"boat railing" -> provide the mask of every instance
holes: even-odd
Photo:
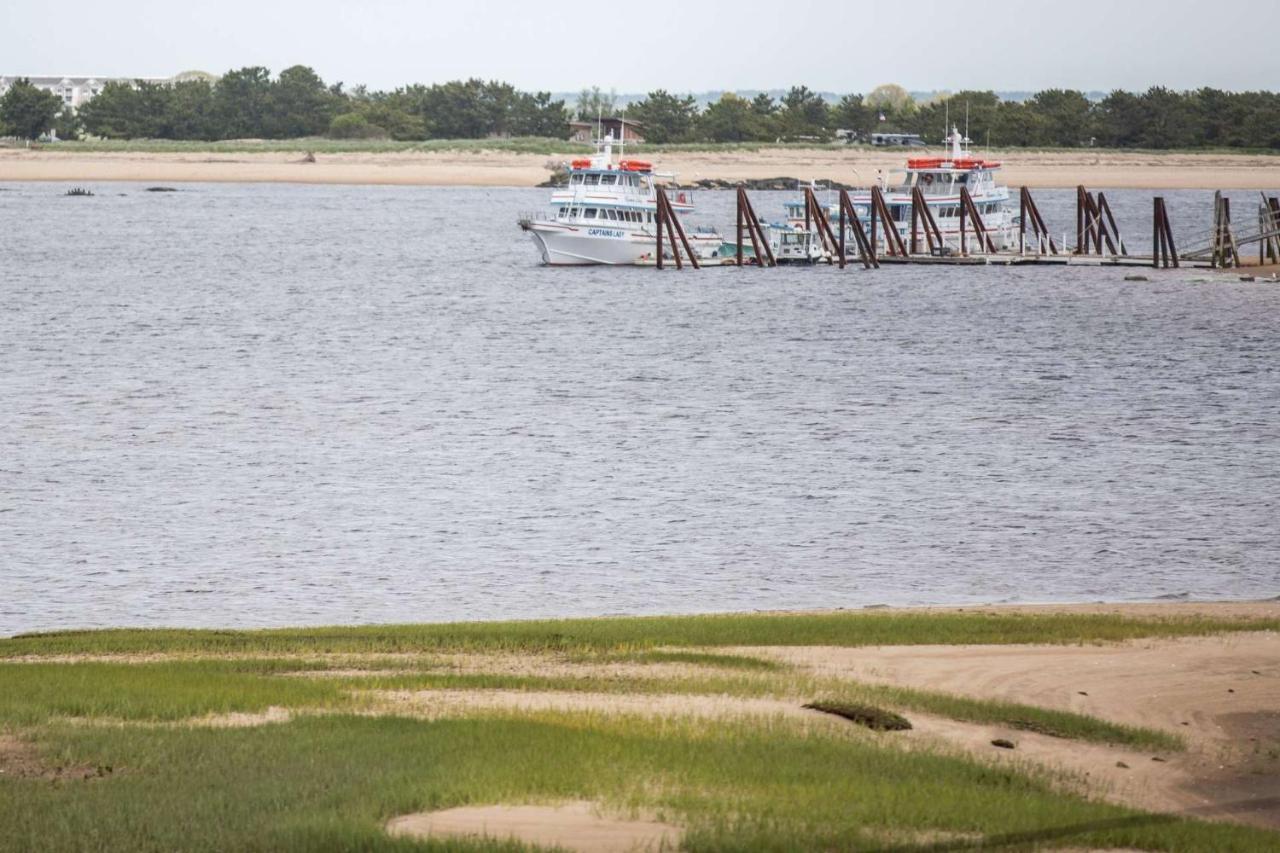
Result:
[[[665,192],[668,198],[673,204],[693,205],[693,190],[670,188],[665,187],[660,190]]]

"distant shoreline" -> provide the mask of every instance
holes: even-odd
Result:
[[[300,150],[193,149],[180,151],[44,149],[0,149],[0,182],[137,182],[160,183],[219,182],[422,186],[536,187],[550,176],[550,166],[570,158],[569,154],[486,149],[354,151],[316,152],[311,163]],[[1011,187],[1060,188],[1083,184],[1093,189],[1212,189],[1235,190],[1280,188],[1280,157],[1262,154],[1125,152],[1084,149],[1076,151],[999,151],[988,156],[1005,164],[1000,179]],[[880,171],[898,169],[912,152],[901,149],[759,147],[718,150],[675,150],[646,153],[664,171],[674,171],[685,184],[704,179],[727,181],[771,179],[783,176],[869,185]]]

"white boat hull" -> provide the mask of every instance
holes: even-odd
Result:
[[[565,225],[553,222],[532,221],[521,225],[530,234],[540,252],[544,264],[554,266],[611,265],[637,265],[653,259],[656,247],[656,235],[642,231],[608,228]],[[720,235],[687,234],[691,246],[700,259],[716,257],[724,243]]]

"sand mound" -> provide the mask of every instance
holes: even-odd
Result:
[[[574,802],[553,806],[506,806],[498,805],[466,807],[402,816],[388,821],[387,832],[394,836],[425,838],[484,837],[501,840],[513,839],[524,843],[557,847],[583,853],[621,853],[675,849],[680,843],[682,831],[679,827],[651,820],[626,820],[603,817],[594,803]]]

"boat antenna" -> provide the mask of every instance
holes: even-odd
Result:
[[[951,96],[949,95],[944,103],[945,107],[944,130],[944,144],[948,143],[951,130],[949,115],[949,107]]]
[[[966,128],[964,136],[964,142],[969,143],[970,128],[969,117],[969,108],[970,102],[966,99],[965,106],[965,116]]]

